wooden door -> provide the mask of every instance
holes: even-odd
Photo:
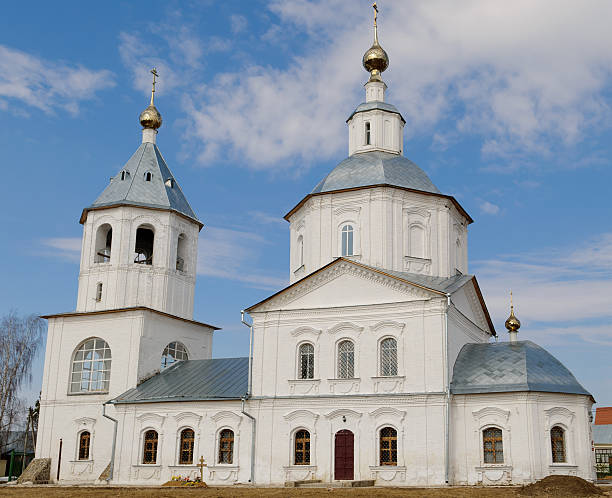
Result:
[[[334,478],[337,480],[354,480],[354,436],[352,432],[348,430],[340,430],[335,435],[335,455]]]

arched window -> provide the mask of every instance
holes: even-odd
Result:
[[[304,242],[303,237],[301,234],[297,239],[297,253],[298,268],[304,265]]]
[[[306,430],[300,430],[295,433],[294,448],[294,465],[310,465],[310,433]]]
[[[314,379],[314,346],[309,343],[305,343],[299,346],[299,379]]]
[[[178,341],[176,341],[168,344],[165,348],[162,355],[161,364],[161,370],[169,366],[178,361],[188,360],[188,354],[184,344]]]
[[[71,372],[70,387],[70,393],[99,392],[108,392],[109,386],[111,367],[111,351],[107,343],[103,340],[99,338],[90,338],[82,343],[77,349],[73,357]]]
[[[341,238],[342,248],[341,252],[342,256],[351,256],[354,254],[353,249],[354,245],[353,243],[354,237],[354,233],[353,226],[349,224],[342,226],[341,233]]]
[[[503,455],[503,447],[502,430],[497,428],[491,427],[493,428],[488,428],[483,431],[483,441],[484,463],[491,463],[495,464],[504,462]]]
[[[393,338],[385,338],[380,345],[380,376],[396,376],[398,371],[397,364],[397,341]]]
[[[552,459],[553,463],[566,463],[565,440],[564,435],[565,431],[559,426],[555,426],[550,430],[551,436]]]
[[[182,271],[186,270],[185,262],[186,258],[186,246],[187,244],[186,235],[183,233],[178,236],[177,243],[177,253],[176,266],[176,270]]]
[[[422,225],[416,224],[412,224],[409,229],[409,253],[411,257],[422,258],[426,258],[425,243],[425,230]]]
[[[129,172],[126,170],[122,170],[120,174],[120,178],[122,181],[126,180],[129,176]]]
[[[189,465],[193,464],[193,454],[194,448],[195,434],[192,429],[187,428],[181,431],[180,436],[180,451],[179,464],[184,464]]]
[[[102,299],[102,294],[103,286],[102,282],[98,282],[96,286],[96,296],[95,298],[96,302],[100,302]]]
[[[90,444],[91,437],[90,432],[86,431],[80,432],[79,439],[78,460],[89,460]]]
[[[234,435],[233,431],[229,429],[225,429],[220,433],[219,440],[219,446],[218,463],[229,464],[233,464],[233,457]]]
[[[110,262],[112,243],[112,228],[110,224],[103,224],[97,229],[95,247],[95,263],[103,263]]]
[[[148,227],[139,227],[136,232],[135,254],[134,263],[148,265],[152,265],[154,244],[154,233],[152,229]]]
[[[144,436],[143,453],[142,464],[156,464],[157,451],[158,443],[158,433],[154,430],[147,430]]]
[[[346,340],[339,343],[338,347],[337,370],[337,374],[338,378],[354,378],[354,346],[353,342],[349,340]]]
[[[152,173],[150,172],[146,172],[144,176],[145,177],[145,181],[150,182],[152,179]]]
[[[379,444],[380,466],[384,465],[397,466],[397,431],[391,427],[385,427],[380,430],[379,437]]]

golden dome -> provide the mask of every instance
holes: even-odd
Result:
[[[521,324],[519,320],[514,314],[513,310],[512,308],[510,316],[508,318],[505,323],[505,327],[507,328],[509,332],[516,332],[520,328]]]
[[[154,105],[150,104],[146,109],[141,112],[139,120],[141,125],[145,128],[154,129],[158,129],[162,124],[162,119],[161,115]]]
[[[388,68],[389,64],[389,58],[385,50],[379,45],[377,34],[377,17],[378,9],[375,2],[373,6],[375,12],[374,23],[374,41],[372,46],[365,53],[362,60],[363,65],[366,70],[371,73],[370,81],[382,81],[380,74]]]

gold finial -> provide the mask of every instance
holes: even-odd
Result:
[[[363,65],[365,69],[371,73],[370,80],[368,81],[382,81],[380,74],[387,69],[389,62],[389,57],[379,43],[377,33],[377,23],[378,7],[375,1],[372,6],[374,10],[374,41],[372,47],[363,55]]]
[[[154,105],[154,98],[156,79],[159,76],[155,67],[150,72],[153,76],[152,88],[150,104],[140,115],[140,124],[146,129],[152,129],[156,130],[160,127],[162,123],[162,119],[161,115]]]
[[[516,317],[514,313],[513,300],[513,295],[511,290],[510,294],[511,302],[511,309],[509,318],[505,321],[505,326],[510,333],[518,331],[521,325],[520,321]]]
[[[156,81],[156,77],[158,77],[158,74],[156,69],[155,67],[149,72],[153,75],[152,88],[151,98],[150,105],[154,105],[154,97]]]

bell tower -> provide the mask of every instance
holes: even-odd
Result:
[[[153,68],[153,85],[150,104],[140,115],[142,130],[142,143],[132,156],[95,201],[83,210],[80,221],[84,227],[79,279],[77,311],[84,312],[143,306],[184,318],[192,319],[197,257],[198,232],[203,226],[191,208],[174,176],[168,167],[155,142],[162,118],[154,103],[154,97],[157,71]]]

